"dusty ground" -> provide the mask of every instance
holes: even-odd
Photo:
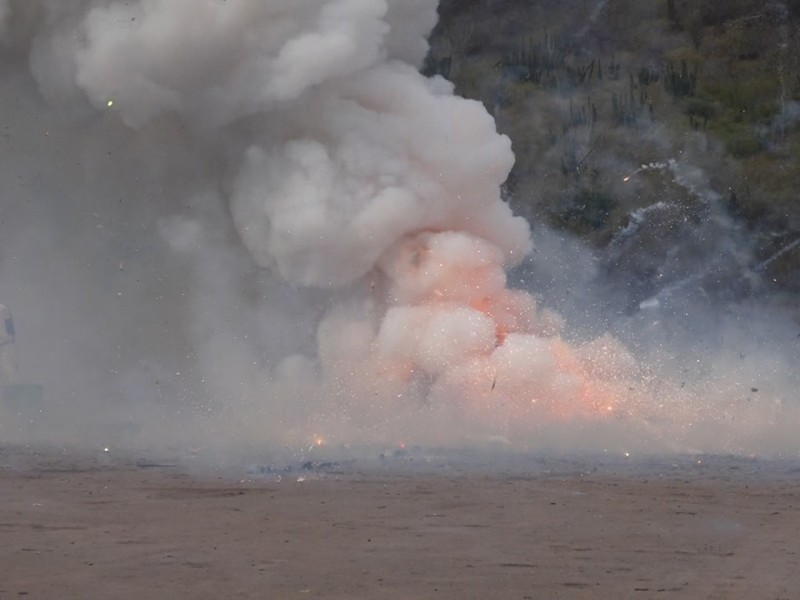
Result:
[[[77,452],[0,447],[0,599],[135,598],[384,598],[388,599],[589,598],[800,598],[800,471],[793,463],[666,461],[632,467],[571,463],[539,464],[535,470],[440,467],[421,472],[393,466],[351,464],[250,475],[230,472],[190,475],[185,467],[121,460],[104,460]]]

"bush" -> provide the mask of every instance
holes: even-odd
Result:
[[[729,138],[726,142],[726,150],[734,157],[740,159],[751,157],[759,153],[763,150],[763,146],[762,142],[753,136],[744,133],[740,133]]]
[[[613,209],[616,207],[617,203],[613,198],[596,189],[581,189],[574,197],[570,203],[570,207],[558,214],[556,220],[568,229],[580,233],[586,233],[592,230],[598,230],[605,226]]]
[[[717,113],[715,105],[711,102],[707,100],[699,98],[689,98],[686,103],[685,113],[686,115],[700,119],[706,122],[715,117]]]
[[[698,3],[698,17],[703,26],[708,26],[712,27],[722,25],[728,21],[758,14],[763,8],[764,2],[757,0],[706,0]]]

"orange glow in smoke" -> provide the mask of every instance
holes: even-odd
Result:
[[[570,344],[559,335],[564,324],[560,316],[538,305],[536,298],[527,292],[507,287],[504,260],[498,249],[480,238],[463,232],[423,232],[405,238],[381,262],[386,284],[369,290],[384,289],[386,305],[394,312],[382,325],[376,374],[380,380],[372,397],[387,396],[400,403],[419,402],[432,406],[459,406],[469,418],[499,431],[524,430],[529,424],[587,418],[608,420],[618,407],[621,390],[616,380],[619,345],[611,339],[598,343]],[[418,387],[410,395],[405,388],[414,381]],[[494,330],[494,344],[486,335]]]
[[[471,307],[487,315],[495,322],[496,340],[496,346],[502,345],[509,333],[509,329],[507,325],[497,319],[493,301],[491,297],[487,296],[483,296],[470,302]]]

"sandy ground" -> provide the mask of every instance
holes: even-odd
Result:
[[[535,469],[437,466],[423,470],[379,464],[310,465],[247,474],[246,470],[193,474],[184,466],[94,456],[72,451],[5,447],[0,447],[0,599],[140,598],[530,599],[553,598],[800,598],[800,471],[797,464],[726,460],[703,464],[697,459],[666,460],[627,468],[622,465],[539,461]]]

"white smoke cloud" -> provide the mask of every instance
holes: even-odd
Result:
[[[496,134],[491,120],[479,104],[452,97],[443,81],[427,82],[408,66],[391,64],[354,78],[348,87],[339,82],[325,96],[316,96],[295,110],[280,114],[289,130],[278,135],[282,143],[250,149],[236,183],[232,201],[233,214],[243,238],[261,265],[275,262],[285,277],[309,285],[339,285],[348,283],[365,274],[393,243],[410,232],[449,229],[453,224],[490,240],[503,249],[510,263],[529,249],[528,225],[500,202],[498,189],[513,160],[508,139]]]
[[[321,435],[338,441],[442,442],[498,435],[528,443],[544,423],[621,421],[623,430],[664,412],[644,402],[650,385],[629,352],[611,335],[576,344],[565,339],[564,320],[527,293],[507,287],[506,272],[532,251],[530,227],[501,200],[500,188],[515,161],[510,144],[481,104],[455,96],[450,82],[418,74],[436,18],[437,0],[87,0],[71,3],[32,0],[0,3],[0,23],[49,106],[21,110],[45,152],[28,151],[27,166],[48,158],[47,181],[73,204],[48,196],[46,207],[56,216],[45,232],[66,231],[63,275],[37,291],[60,291],[80,318],[55,328],[82,340],[82,353],[72,353],[74,389],[124,395],[135,407],[154,405],[171,419],[163,426],[147,425],[158,435],[178,435],[172,424],[203,413],[204,434],[225,439],[299,444]],[[90,214],[102,237],[85,239],[86,227],[67,228]],[[104,327],[90,320],[96,313],[106,316]]]
[[[385,0],[339,0],[335,1],[299,0],[291,3],[230,1],[144,0],[140,2],[116,2],[92,8],[81,26],[87,42],[75,55],[78,83],[97,107],[101,107],[110,99],[118,99],[120,113],[127,124],[138,126],[163,113],[175,111],[187,115],[200,125],[220,125],[297,99],[312,86],[351,75],[390,58],[389,49],[403,58],[418,58],[420,44],[429,26],[432,2],[422,12],[423,30],[410,17],[408,9],[391,11],[399,19],[401,39],[396,35],[387,43],[392,24],[386,19],[390,4]],[[416,52],[407,42],[416,43]]]

